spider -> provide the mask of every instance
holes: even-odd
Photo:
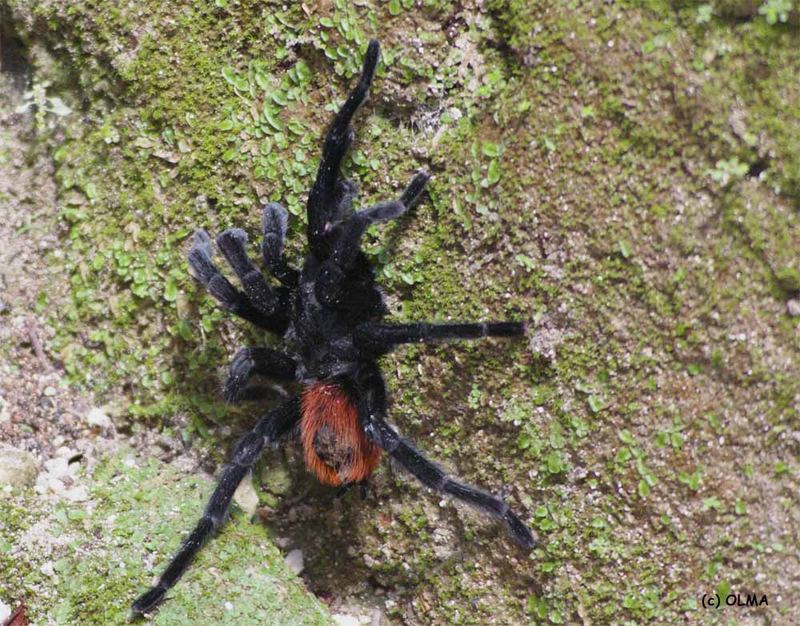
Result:
[[[343,489],[359,484],[365,496],[367,480],[386,452],[426,486],[472,505],[502,521],[513,539],[524,548],[531,549],[535,542],[529,529],[501,498],[454,480],[406,440],[387,422],[387,392],[376,360],[400,344],[450,339],[522,336],[527,329],[524,322],[432,323],[387,324],[380,321],[388,312],[368,261],[359,244],[368,225],[400,216],[418,201],[430,177],[425,171],[416,174],[399,198],[353,212],[356,185],[339,174],[341,162],[353,139],[351,120],[368,95],[379,58],[379,42],[373,39],[368,45],[359,81],[335,116],[327,132],[317,176],[307,200],[307,228],[308,252],[300,272],[285,261],[283,250],[288,220],[287,210],[278,203],[268,203],[263,210],[263,242],[261,248],[264,264],[281,286],[271,286],[247,256],[245,231],[236,228],[223,231],[216,239],[217,246],[244,288],[239,290],[213,265],[210,235],[198,229],[187,259],[195,276],[224,308],[261,328],[280,335],[296,349],[290,353],[263,347],[242,347],[233,358],[224,391],[225,400],[232,402],[254,398],[258,389],[249,383],[255,374],[300,383],[302,392],[266,414],[236,445],[201,518],[155,584],[132,604],[134,617],[151,611],[183,574],[205,541],[224,523],[234,493],[265,448],[291,436],[300,438],[305,464],[321,483]]]

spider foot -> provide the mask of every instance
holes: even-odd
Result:
[[[528,550],[533,549],[536,544],[535,540],[529,528],[520,520],[518,516],[509,509],[502,518],[513,539],[522,547]]]
[[[242,348],[236,354],[231,362],[223,393],[225,400],[232,403],[244,400],[257,400],[268,396],[268,388],[248,385],[255,375],[268,376],[282,380],[294,380],[297,365],[295,359],[290,355],[268,348]]]
[[[230,364],[229,375],[225,383],[223,394],[225,401],[233,403],[242,398],[245,389],[253,374],[255,363],[251,355],[251,350],[246,348],[238,351]]]
[[[273,314],[278,306],[278,298],[261,273],[251,262],[246,252],[247,236],[243,229],[231,228],[220,233],[216,238],[217,245],[224,256],[237,275],[251,303],[260,311],[267,315]]]
[[[262,212],[262,226],[263,238],[261,246],[262,256],[266,267],[282,284],[292,287],[296,286],[299,276],[298,271],[287,264],[283,255],[285,239],[288,229],[288,210],[277,202],[272,202],[265,205]]]
[[[194,242],[188,256],[189,263],[197,279],[203,284],[207,286],[215,274],[219,273],[211,258],[212,254],[211,238],[204,229],[198,229],[194,235]]]
[[[287,209],[277,202],[270,202],[264,206],[262,214],[262,229],[265,237],[270,236],[276,237],[276,241],[280,242],[281,248],[288,229],[288,213]]]
[[[425,171],[420,171],[413,179],[401,196],[400,201],[407,207],[411,207],[416,203],[430,179],[430,175]]]
[[[132,605],[130,614],[129,621],[134,621],[138,619],[151,611],[162,601],[166,593],[166,589],[157,586],[150,589],[139,597]]]

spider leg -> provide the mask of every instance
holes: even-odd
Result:
[[[532,549],[536,543],[529,529],[501,498],[453,479],[416,449],[381,418],[375,415],[369,415],[365,430],[369,437],[395,459],[407,470],[428,488],[448,495],[474,506],[480,510],[502,521],[513,539],[523,548]]]
[[[283,380],[295,380],[296,362],[292,357],[284,353],[272,349],[258,347],[260,348],[243,348],[238,351],[231,362],[229,373],[224,390],[225,401],[232,402],[251,398],[246,393],[251,389],[246,385],[254,375],[264,375]]]
[[[504,522],[508,531],[517,543],[527,549],[532,549],[535,544],[534,538],[528,528],[501,498],[453,479],[398,434],[383,418],[386,412],[387,400],[384,380],[376,365],[362,369],[358,382],[361,392],[361,402],[359,410],[365,434],[375,443],[387,452],[421,482],[427,487],[466,502]]]
[[[357,281],[349,280],[348,274],[359,254],[361,237],[367,228],[373,223],[398,217],[411,207],[418,200],[430,177],[426,172],[418,172],[398,199],[379,203],[355,213],[337,226],[337,236],[330,252],[330,256],[322,265],[315,287],[315,294],[318,300],[326,306],[348,310],[378,310],[382,303],[381,293],[369,284],[360,289]]]
[[[262,219],[263,236],[262,253],[265,265],[274,276],[284,285],[288,287],[295,287],[298,283],[299,272],[287,263],[283,254],[283,250],[288,224],[288,211],[278,203],[274,202],[266,205],[263,210]]]
[[[366,229],[373,223],[399,217],[415,204],[418,200],[430,178],[429,174],[423,171],[417,173],[397,200],[381,202],[356,212],[338,227],[339,232],[331,252],[331,260],[345,272],[349,269],[359,251],[361,238]]]
[[[234,287],[226,277],[222,275],[212,261],[211,241],[208,233],[203,230],[198,230],[195,234],[195,240],[188,256],[188,261],[196,277],[208,290],[211,295],[226,309],[258,326],[279,334],[283,334],[288,326],[283,311],[274,310],[271,314],[253,303],[249,297]],[[271,301],[270,295],[263,295],[262,307]]]
[[[357,185],[351,179],[340,179],[337,183],[335,193],[334,209],[331,214],[329,222],[336,223],[350,216],[353,212],[353,203],[358,191]]]
[[[358,326],[354,332],[354,340],[357,347],[378,354],[389,351],[397,344],[427,342],[452,339],[473,339],[485,337],[512,337],[524,335],[527,324],[523,322],[492,322],[435,324],[425,323],[398,324],[394,325],[367,322]]]
[[[360,499],[363,501],[367,499],[369,492],[369,483],[367,479],[357,482],[350,482],[342,484],[333,494],[331,500],[339,500],[352,490],[353,487],[358,486],[359,488]]]
[[[309,194],[307,205],[308,222],[307,235],[310,249],[319,256],[324,256],[325,248],[324,235],[326,231],[326,226],[330,221],[330,212],[335,206],[335,201],[340,164],[352,140],[352,131],[350,123],[356,111],[366,101],[379,58],[379,44],[377,40],[370,40],[364,59],[361,75],[357,84],[334,118],[328,130],[324,144],[322,156],[315,182]]]
[[[268,413],[235,446],[231,460],[223,469],[219,477],[217,486],[210,498],[200,520],[161,575],[156,585],[139,597],[132,605],[132,617],[137,617],[150,611],[162,600],[167,590],[174,586],[193,560],[197,553],[213,533],[226,519],[229,506],[237,487],[259,457],[264,447],[274,443],[291,430],[299,419],[300,403],[297,397]]]
[[[238,277],[250,302],[260,311],[268,316],[284,315],[285,309],[285,303],[281,301],[278,293],[270,287],[262,273],[255,267],[249,258],[246,250],[247,236],[243,230],[238,228],[232,228],[224,231],[217,236],[216,243],[221,252]]]

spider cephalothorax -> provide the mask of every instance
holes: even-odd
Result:
[[[418,172],[399,198],[353,212],[355,184],[339,176],[340,164],[352,140],[351,118],[367,97],[379,57],[379,43],[370,41],[358,84],[337,113],[327,133],[317,177],[307,200],[308,253],[301,271],[291,268],[284,258],[283,247],[288,223],[287,211],[277,203],[266,204],[263,213],[262,261],[280,285],[271,286],[246,254],[246,236],[239,228],[223,231],[215,243],[242,283],[243,291],[233,286],[213,264],[211,241],[206,231],[198,231],[188,259],[195,276],[225,308],[262,328],[283,336],[294,351],[282,352],[262,347],[242,348],[233,359],[223,395],[231,402],[256,396],[251,380],[257,374],[302,384],[302,392],[261,418],[252,430],[237,443],[200,520],[154,586],[132,604],[135,616],[151,610],[177,581],[205,541],[224,522],[234,492],[265,447],[291,435],[299,436],[307,466],[323,483],[342,488],[364,484],[385,451],[428,487],[466,502],[500,519],[519,545],[529,549],[535,544],[530,531],[500,498],[452,479],[399,435],[387,421],[386,387],[375,360],[399,344],[450,339],[518,336],[524,334],[526,324],[517,322],[434,324],[382,324],[386,310],[371,267],[360,248],[360,239],[369,224],[400,216],[418,200],[430,176]]]

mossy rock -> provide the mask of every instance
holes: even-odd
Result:
[[[139,458],[130,450],[102,460],[88,476],[78,476],[80,483],[88,483],[90,496],[86,502],[56,504],[54,508],[30,492],[2,493],[0,523],[0,559],[5,575],[0,586],[0,596],[9,604],[24,601],[31,623],[111,625],[127,623],[132,601],[145,590],[178,548],[183,537],[199,517],[213,485],[208,480],[182,474],[161,462]],[[205,548],[160,608],[145,622],[162,625],[251,623],[321,625],[331,623],[329,612],[286,567],[283,557],[259,524],[252,523],[235,510],[231,520]]]
[[[785,303],[795,293],[800,256],[800,91],[800,33],[791,22],[771,24],[749,4],[666,1],[536,5],[515,0],[288,3],[230,0],[189,7],[151,1],[122,7],[92,2],[13,2],[16,19],[28,41],[47,44],[59,62],[38,76],[73,109],[44,140],[52,140],[64,233],[53,265],[70,280],[70,301],[52,314],[56,349],[72,380],[104,395],[123,390],[137,427],[172,428],[177,414],[189,416],[180,434],[221,460],[228,439],[219,426],[242,432],[253,418],[218,401],[221,371],[237,346],[272,341],[223,315],[187,275],[184,247],[193,229],[241,226],[257,241],[260,200],[281,200],[292,213],[289,254],[294,263],[302,259],[303,202],[316,168],[323,129],[352,82],[369,36],[383,41],[383,59],[370,100],[358,115],[356,143],[344,171],[359,182],[364,204],[395,196],[417,168],[433,173],[428,197],[404,220],[368,234],[366,247],[398,321],[483,318],[536,320],[532,341],[405,348],[383,360],[393,401],[392,418],[424,451],[467,481],[498,492],[508,484],[509,502],[539,534],[540,546],[530,554],[519,552],[489,520],[446,504],[382,467],[367,502],[333,508],[325,495],[309,495],[304,516],[270,522],[303,544],[310,585],[337,596],[379,589],[391,620],[434,623],[699,622],[716,619],[698,604],[709,589],[762,589],[785,599],[759,611],[776,623],[800,612],[790,581],[797,579],[796,452],[790,441],[798,426],[800,335]],[[298,468],[290,492],[305,484]],[[736,619],[763,618],[755,609]]]

